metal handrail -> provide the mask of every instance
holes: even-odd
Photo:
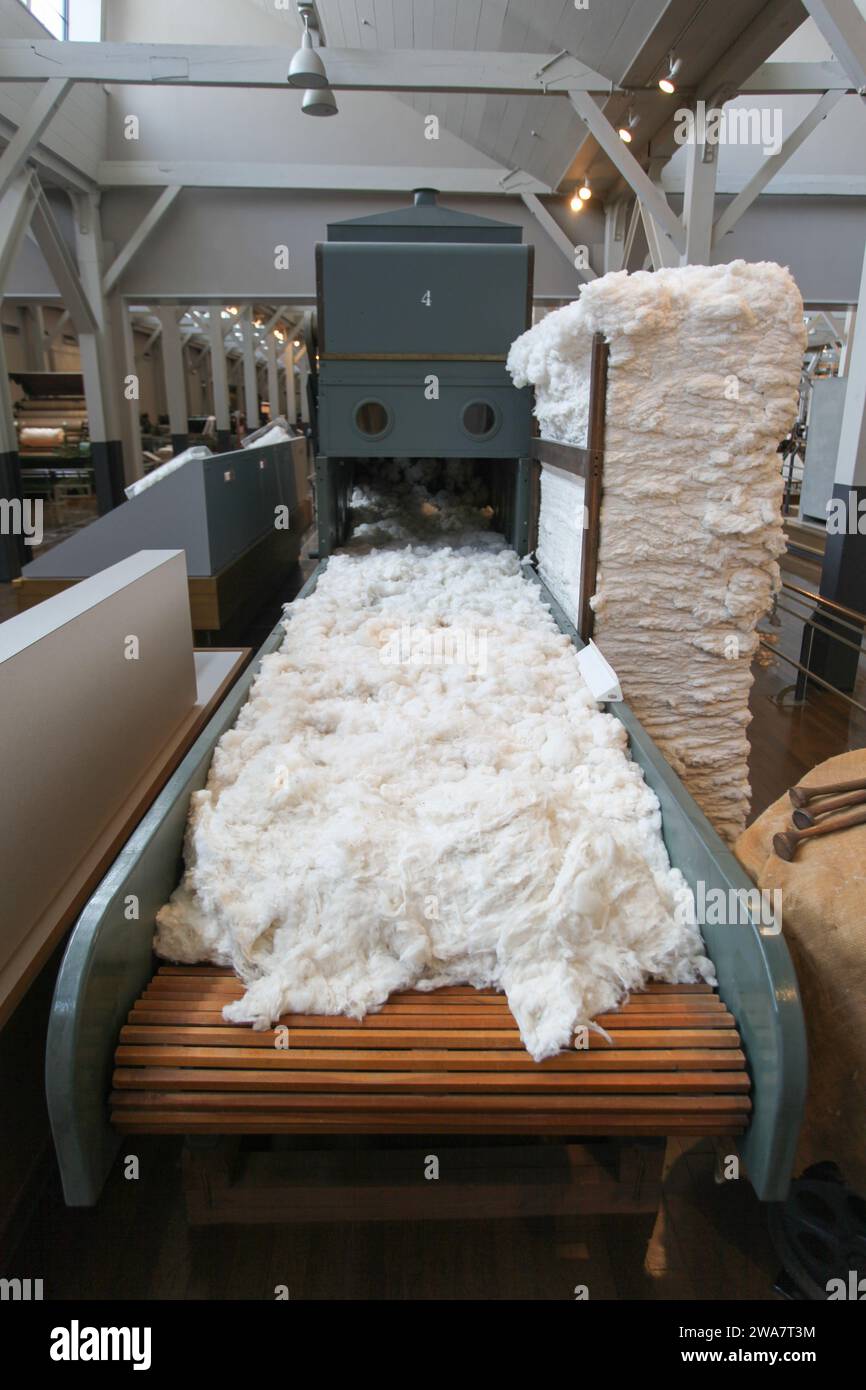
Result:
[[[814,618],[807,617],[800,613],[776,602],[776,610],[787,614],[844,645],[859,653],[863,650],[860,644],[838,634],[816,622]]]
[[[863,629],[861,625],[836,616],[828,612],[820,614],[838,626],[843,627],[855,634],[862,639],[863,635]],[[791,602],[802,604],[806,608],[814,606],[807,601],[791,594]],[[795,615],[802,620],[806,621],[805,616],[799,613]],[[778,598],[775,605],[778,607]]]
[[[866,616],[853,609],[793,584],[783,580],[782,588],[794,593],[801,595],[806,599],[834,611],[845,615],[861,626],[866,625]]]
[[[860,711],[866,714],[866,706],[840,691],[830,683],[815,674],[799,662],[780,651],[771,643],[761,640],[760,645],[807,676],[809,681],[813,681],[824,687]]]

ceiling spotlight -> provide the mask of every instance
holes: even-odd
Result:
[[[633,110],[629,110],[626,121],[618,127],[618,134],[620,139],[626,143],[631,143],[633,138],[633,131],[639,123],[640,117]]]
[[[338,108],[333,92],[328,86],[306,89],[301,105],[301,109],[306,115],[319,116],[331,116],[337,114]]]
[[[578,195],[581,200],[586,201],[592,197],[590,185],[588,178],[584,178],[578,191]]]
[[[672,52],[669,56],[667,73],[660,78],[658,82],[659,88],[667,94],[673,94],[676,89],[674,80],[681,66],[681,59],[677,58]]]
[[[323,63],[313,44],[312,36],[310,32],[308,15],[304,13],[304,29],[301,48],[296,51],[292,58],[287,78],[291,86],[307,88],[326,88],[328,84],[327,74]]]
[[[571,197],[569,206],[573,212],[580,212],[583,208],[583,202],[578,193],[576,193]]]

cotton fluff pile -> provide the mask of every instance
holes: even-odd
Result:
[[[595,639],[618,673],[625,697],[718,831],[732,840],[744,827],[750,798],[746,728],[756,627],[780,581],[776,557],[785,549],[780,507],[782,484],[777,445],[794,420],[804,340],[801,297],[788,271],[775,264],[737,261],[725,266],[669,269],[653,273],[612,273],[585,286],[579,301],[547,316],[513,344],[507,364],[517,386],[533,382],[542,436],[583,446],[586,442],[591,336],[603,332],[610,348]],[[572,618],[576,611],[573,538],[555,537],[581,510],[563,505],[561,482],[553,492],[558,515],[550,514],[550,492],[543,479],[539,560],[542,573]]]
[[[192,797],[182,884],[158,916],[157,953],[174,961],[230,964],[246,986],[246,994],[224,1010],[225,1019],[263,1029],[290,1011],[364,1016],[398,989],[465,983],[505,990],[525,1045],[537,1061],[570,1045],[575,1030],[653,976],[675,982],[714,978],[696,927],[690,891],[662,845],[658,803],[627,754],[624,728],[594,704],[579,674],[575,653],[500,538],[466,546],[458,527],[455,545],[400,545],[332,558],[312,595],[289,606],[283,647],[267,658],[234,727],[218,743],[206,788]],[[473,644],[440,646],[465,660],[382,660],[396,633],[473,634]],[[411,480],[406,491],[427,523],[437,506],[446,537],[461,513]],[[464,506],[463,521],[478,526],[478,502]],[[410,529],[402,515],[391,529]]]

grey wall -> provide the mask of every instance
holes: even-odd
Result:
[[[132,297],[179,296],[190,302],[210,296],[281,303],[287,296],[311,296],[315,288],[315,243],[325,239],[327,221],[383,211],[401,203],[396,195],[328,194],[301,191],[185,189],[133,262],[121,283],[123,293]],[[520,201],[511,197],[466,197],[451,195],[441,201],[460,210],[522,224],[525,240],[536,245],[535,290],[539,294],[569,297],[576,293],[581,278]],[[154,199],[154,189],[107,189],[102,202],[104,235],[120,246],[124,243]],[[600,213],[589,210],[581,215],[581,240],[589,243],[591,259],[604,235]],[[291,257],[288,271],[274,268],[274,246],[288,244]]]

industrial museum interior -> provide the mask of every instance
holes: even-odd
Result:
[[[847,1325],[840,1304],[866,1295],[866,0],[0,0],[0,1301],[46,1320],[35,1364],[116,1360],[154,1371],[166,1364],[159,1317],[194,1318],[197,1305],[322,1301],[566,1302],[650,1311],[673,1365],[716,1336],[720,1359],[825,1361],[826,1343],[790,1338]],[[758,1350],[747,1329],[782,1321],[791,1345]],[[219,1333],[200,1348],[221,1369]]]

